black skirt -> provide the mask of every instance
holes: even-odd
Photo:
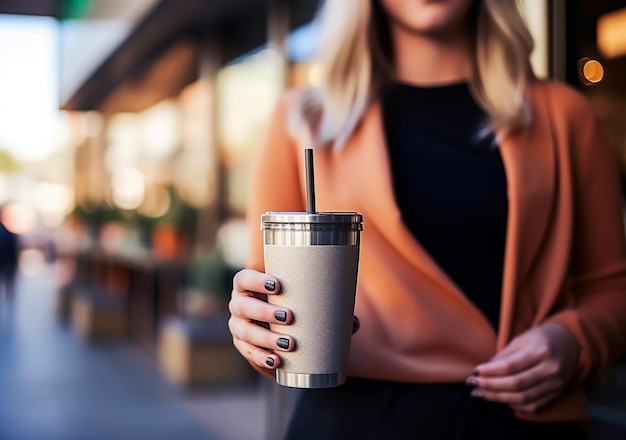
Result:
[[[296,404],[285,438],[291,440],[324,439],[373,439],[380,440],[423,439],[427,440],[466,439],[522,440],[587,439],[588,435],[582,425],[575,422],[541,423],[518,420],[508,406],[487,401],[469,396],[472,389],[464,384],[412,384],[349,378],[345,385],[335,388],[302,390]]]

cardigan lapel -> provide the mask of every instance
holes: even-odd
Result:
[[[535,108],[535,128],[505,137],[501,143],[500,148],[507,178],[509,204],[500,323],[497,342],[501,349],[511,338],[518,287],[531,268],[542,242],[553,204],[555,180],[555,159],[554,144],[548,122],[549,116]],[[413,236],[403,222],[393,191],[391,171],[382,122],[380,102],[376,101],[368,110],[358,128],[342,150],[336,153],[336,163],[346,186],[350,188],[364,217],[365,229],[370,223],[400,252],[451,298],[466,304],[468,313],[481,318],[490,329],[487,320],[432,258]]]
[[[405,225],[395,199],[390,166],[383,126],[380,102],[376,101],[368,110],[358,128],[341,151],[336,153],[336,163],[344,182],[356,199],[356,203],[364,216],[364,234],[367,230],[368,224],[377,229],[393,246],[399,252],[439,288],[443,291],[449,300],[461,302],[469,315],[474,315],[474,322],[484,322],[486,328],[493,334],[492,328],[485,317],[462,292],[451,279],[440,267],[415,238]]]
[[[500,149],[507,177],[508,188],[509,210],[507,230],[500,325],[498,337],[498,348],[502,348],[514,335],[514,320],[522,311],[521,307],[515,307],[520,288],[538,256],[547,228],[554,204],[555,194],[556,170],[555,144],[549,123],[550,117],[544,106],[533,106],[533,124],[531,129],[505,137],[500,145]]]

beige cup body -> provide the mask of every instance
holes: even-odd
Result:
[[[282,385],[303,388],[315,388],[337,386],[345,382],[347,363],[351,339],[359,259],[359,230],[351,230],[356,236],[349,240],[335,236],[327,239],[315,240],[316,244],[306,244],[308,239],[284,240],[267,233],[264,249],[266,272],[278,278],[281,284],[281,292],[275,295],[268,295],[268,300],[271,304],[290,309],[293,314],[293,322],[289,325],[269,325],[273,331],[292,336],[295,342],[295,350],[290,352],[280,352],[281,365],[276,374],[277,382]],[[297,230],[293,234],[307,234],[307,231]]]

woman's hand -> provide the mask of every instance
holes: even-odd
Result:
[[[267,295],[277,294],[280,290],[280,284],[275,278],[263,273],[248,269],[244,269],[238,272],[233,279],[233,288],[229,308],[231,315],[228,323],[230,331],[233,337],[233,343],[237,350],[255,367],[269,376],[273,370],[279,366],[281,362],[277,352],[292,351],[295,345],[293,339],[289,336],[271,331],[265,327],[267,323],[287,325],[292,322],[292,312],[284,308],[277,307],[266,302]]]
[[[551,402],[562,394],[574,374],[577,365],[579,348],[578,343],[567,329],[557,323],[545,323],[516,337],[500,352],[489,361],[477,366],[466,382],[476,387],[472,392],[473,397],[481,397],[487,400],[504,403],[516,410],[535,412]]]

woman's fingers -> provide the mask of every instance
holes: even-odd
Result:
[[[239,339],[233,339],[233,343],[235,347],[248,361],[261,368],[268,369],[275,369],[279,367],[281,363],[280,357],[274,353],[268,351]]]
[[[233,281],[233,295],[246,293],[249,294],[253,293],[268,294],[275,294],[280,292],[280,284],[278,280],[264,273],[263,273],[249,269],[243,269],[235,274]]]
[[[514,409],[529,412],[533,412],[540,409],[558,396],[561,392],[560,384],[556,383],[554,379],[549,379],[525,390],[516,392],[489,391],[477,388],[471,392],[472,396],[482,398],[494,402],[506,404]]]
[[[292,314],[289,310],[269,304],[266,301],[260,300],[256,293],[260,293],[264,295],[271,294],[277,294],[280,290],[280,285],[277,280],[263,273],[247,269],[238,272],[233,279],[233,292],[228,306],[231,316],[240,317],[250,321],[256,321],[277,324],[289,324],[292,320]]]
[[[505,349],[490,361],[477,366],[474,375],[467,378],[466,382],[476,387],[472,392],[473,396],[497,402],[505,403],[514,408],[526,411],[534,411],[544,406],[563,393],[574,372],[579,349],[577,342],[565,328],[558,324],[548,322],[530,330],[513,339]]]
[[[289,310],[275,306],[250,296],[240,296],[233,297],[228,306],[231,314],[245,319],[276,324],[290,324],[292,319],[292,314]]]
[[[233,343],[237,350],[252,364],[265,369],[273,369],[278,367],[281,362],[279,356],[274,352],[289,351],[295,349],[295,343],[292,337],[271,331],[263,324],[291,324],[293,317],[291,311],[272,305],[265,301],[266,295],[277,294],[280,290],[280,284],[275,278],[263,273],[248,269],[244,269],[238,272],[233,279],[233,289],[231,299],[228,306],[231,314],[228,325],[233,338]]]
[[[271,331],[246,319],[234,317],[228,321],[230,331],[234,338],[259,347],[267,349],[283,351],[292,351],[295,345],[292,337]]]
[[[518,406],[531,404],[549,394],[551,394],[557,389],[559,389],[559,385],[554,379],[548,379],[522,390],[505,391],[503,390],[493,390],[482,388],[475,388],[472,392],[473,397],[481,397],[491,401],[503,403],[513,406]]]
[[[533,401],[527,403],[521,404],[512,404],[510,405],[513,409],[526,412],[535,412],[541,409],[547,405],[555,399],[562,393],[558,390],[546,394],[539,398]]]
[[[512,391],[514,392],[523,391],[533,387],[550,377],[549,364],[543,363],[539,363],[528,369],[514,374],[502,376],[471,376],[465,381],[469,385],[475,386],[483,390],[488,391],[503,392]]]
[[[531,344],[520,347],[515,350],[511,350],[505,355],[497,357],[490,361],[477,366],[475,370],[479,375],[484,377],[491,376],[509,376],[526,370],[536,365],[549,357],[549,351],[543,346],[537,346]]]

